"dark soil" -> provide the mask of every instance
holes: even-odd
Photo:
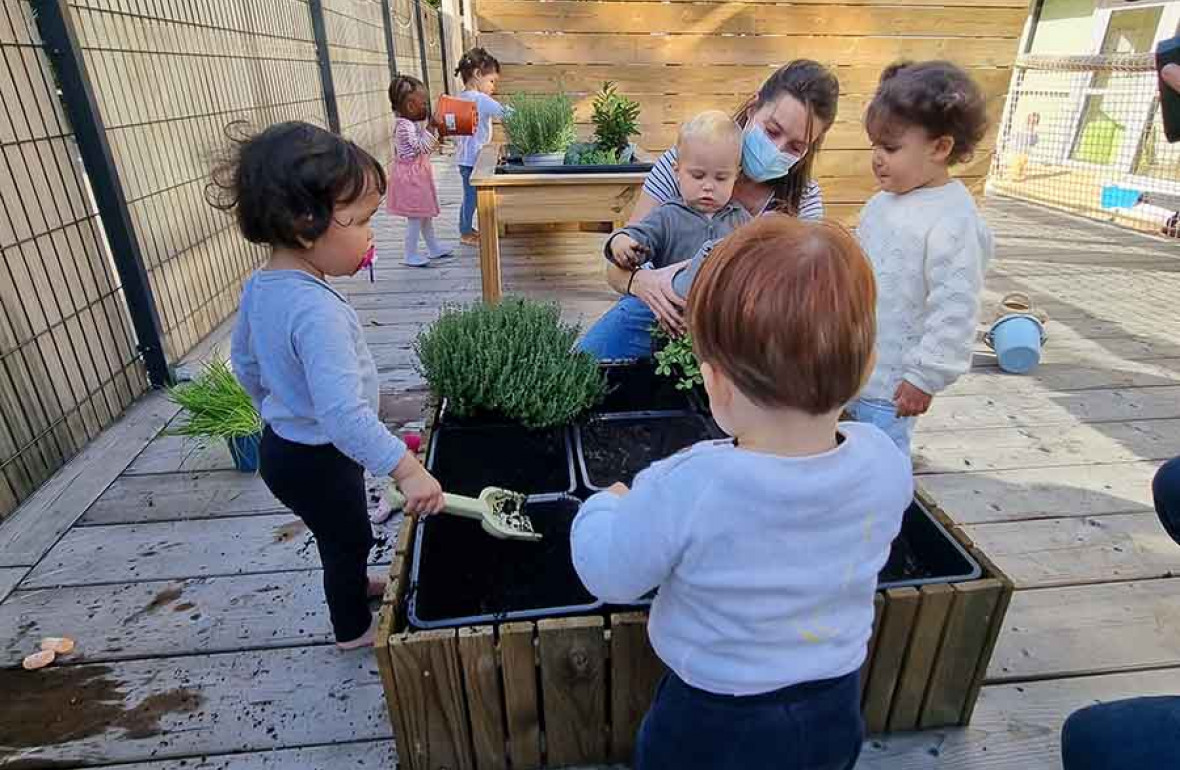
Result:
[[[666,458],[699,441],[718,438],[710,429],[707,421],[695,414],[594,421],[579,426],[582,456],[586,473],[586,485],[592,489],[602,489],[617,481],[630,484],[638,473],[656,461]]]
[[[952,543],[948,534],[938,526],[930,516],[917,505],[913,503],[906,512],[901,531],[893,543],[890,555],[878,578],[879,586],[902,581],[964,578],[973,571],[974,566]]]
[[[634,363],[611,365],[605,367],[608,391],[603,403],[593,409],[593,413],[602,414],[655,411],[689,411],[691,406],[686,392],[677,390],[673,378],[655,374],[654,361],[639,361]]]
[[[524,511],[543,538],[538,543],[496,539],[483,531],[478,521],[445,515],[428,517],[419,524],[421,551],[419,555],[414,615],[421,621],[454,621],[459,626],[472,616],[493,616],[498,619],[511,618],[516,613],[532,610],[554,610],[547,615],[561,614],[560,609],[596,604],[596,600],[582,585],[573,568],[570,545],[570,529],[580,503],[573,498],[565,497],[554,501],[527,503]]]
[[[477,497],[484,487],[495,486],[529,495],[570,492],[573,487],[565,429],[557,428],[540,431],[531,431],[515,426],[474,428],[438,428],[429,468],[446,492]]]
[[[514,421],[499,412],[485,411],[478,411],[470,415],[460,416],[450,409],[448,403],[444,402],[439,414],[438,425],[454,427],[474,427],[507,426],[513,425]]]

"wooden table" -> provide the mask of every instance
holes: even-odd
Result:
[[[502,293],[499,233],[501,225],[582,222],[626,222],[639,195],[647,173],[640,172],[591,174],[496,174],[495,169],[501,154],[501,144],[489,144],[482,150],[470,179],[477,192],[480,241],[480,261],[483,300],[490,303],[498,301]]]

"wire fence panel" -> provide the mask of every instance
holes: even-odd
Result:
[[[341,134],[359,144],[384,163],[392,155],[392,134],[393,120],[387,94],[390,79],[389,62],[386,47],[382,3],[378,0],[324,0],[325,24],[329,46],[329,54],[341,120]]]
[[[391,0],[390,5],[393,31],[396,66],[398,73],[412,75],[423,80],[423,71],[417,30],[415,0]]]
[[[440,19],[441,11],[423,3],[422,8],[424,37],[426,44],[427,65],[431,95],[435,100],[441,94],[446,93],[447,74],[444,67],[444,59],[446,55],[443,50],[440,34]]]
[[[1146,54],[1073,57],[1025,56],[1016,63],[1011,91],[989,185],[992,191],[1148,232],[1180,237],[1180,145],[1169,146],[1164,137],[1153,56]]]
[[[175,362],[235,310],[243,281],[264,257],[263,250],[245,243],[236,233],[231,219],[208,206],[204,194],[213,157],[225,146],[225,126],[240,119],[260,128],[274,122],[295,119],[325,125],[325,113],[308,5],[304,0],[204,0],[198,3],[115,3],[108,0],[76,0],[70,4],[112,150],[121,177],[163,327],[167,357]]]
[[[5,0],[0,11],[0,155],[0,199],[4,208],[0,220],[0,519],[12,512],[21,501],[146,390],[147,382],[118,278],[73,137],[72,130],[60,104],[53,72],[44,53],[28,0]]]

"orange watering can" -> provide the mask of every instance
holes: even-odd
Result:
[[[445,95],[440,95],[434,112],[440,131],[440,136],[470,136],[474,134],[478,120],[478,110],[475,102]]]

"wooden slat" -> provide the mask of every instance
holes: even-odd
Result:
[[[329,746],[320,746],[235,754],[211,755],[153,762],[114,765],[112,770],[323,770],[327,768],[397,768],[398,756],[393,740],[377,740]]]
[[[721,108],[743,95],[753,95],[782,62],[780,57],[768,63],[751,65],[718,65],[712,62],[695,61],[679,65],[643,64],[622,61],[609,65],[587,64],[503,63],[500,87],[506,92],[550,92],[557,90],[577,95],[592,94],[606,81],[616,82],[620,92],[634,98],[655,95],[677,94],[693,100],[711,95],[723,97],[712,106]],[[832,68],[839,81],[842,94],[870,95],[876,91],[883,64],[871,64],[856,66],[836,66]],[[987,95],[1004,93],[1009,86],[1010,72],[1007,68],[987,67],[966,69]],[[841,114],[847,119],[857,117],[845,109],[842,101]]]
[[[948,37],[1018,37],[1026,16],[1026,8],[966,8],[912,7],[899,14],[896,8],[829,5],[749,5],[738,3],[667,4],[651,2],[606,2],[590,3],[562,0],[540,3],[515,0],[481,0],[477,9],[480,32],[536,32],[641,34],[658,33],[721,35],[811,35],[818,29],[834,29],[847,36],[927,34],[933,29]]]
[[[884,613],[876,649],[865,694],[864,715],[867,730],[871,735],[883,732],[886,727],[895,690],[911,635],[914,630],[915,618],[919,607],[920,595],[916,589],[908,587],[885,590]]]
[[[477,192],[477,201],[480,231],[479,256],[482,280],[482,298],[485,303],[493,303],[499,300],[502,290],[500,242],[497,192],[490,190],[482,190]]]
[[[1141,582],[1070,587],[1016,592],[1011,601],[1003,629],[988,671],[988,679],[995,681],[1102,673],[1180,665],[1180,619],[1176,599],[1180,581],[1167,579]]]
[[[408,733],[399,747],[399,755],[409,760],[413,770],[470,770],[474,767],[470,747],[470,733],[466,718],[463,687],[456,632],[450,630],[402,634],[391,639],[389,647],[393,674],[401,717]]]
[[[1160,671],[992,686],[983,688],[977,711],[969,727],[963,729],[937,730],[882,736],[866,743],[857,766],[858,770],[969,770],[1061,770],[1060,737],[1062,723],[1076,709],[1089,704],[1142,696],[1171,696],[1180,691],[1180,668]]]
[[[607,754],[606,711],[606,652],[602,617],[542,620],[538,622],[540,669],[545,727],[547,764],[558,767],[602,762]]]
[[[134,406],[115,424],[87,446],[69,465],[57,473],[5,521],[0,531],[0,566],[33,566],[102,493],[178,411],[160,392],[146,397]]]
[[[959,724],[981,655],[987,643],[987,630],[998,604],[1003,587],[1000,581],[991,578],[954,586],[955,596],[948,615],[943,636],[931,674],[926,696],[918,726],[923,729]]]
[[[143,476],[125,476],[116,480],[93,504],[79,522],[80,525],[132,523],[255,514],[262,512],[276,512],[285,510],[266,487],[260,476],[232,471],[207,472]]]
[[[966,532],[1009,576],[1020,589],[1169,577],[1180,573],[1180,550],[1162,527],[1156,513],[1115,514],[1094,518],[1085,517],[989,524],[967,527]]]
[[[643,184],[624,183],[616,185],[597,185],[593,187],[535,187],[531,188],[511,187],[497,188],[498,221],[505,223],[605,221],[628,218]]]
[[[0,603],[2,603],[17,586],[27,573],[30,568],[22,567],[6,567],[0,569]]]
[[[534,640],[535,625],[530,622],[504,623],[500,628],[500,647],[508,736],[508,749],[513,769],[534,770],[541,767],[540,738],[540,724],[537,682],[537,667]]]
[[[647,636],[647,613],[627,613],[611,615],[610,652],[611,680],[611,761],[626,763],[631,761],[637,732],[642,718],[651,704],[657,684],[664,671],[664,665],[652,649]]]
[[[941,430],[952,431],[1009,426],[1018,427],[1061,424],[1112,422],[1124,422],[1132,420],[1167,419],[1180,418],[1180,386],[1161,386],[1152,388],[1083,390],[1070,393],[1006,393],[1001,390],[988,395],[947,395],[941,398],[921,422],[923,430],[932,431]]]
[[[233,461],[225,442],[201,442],[179,436],[163,436],[150,444],[131,464],[127,469],[127,475],[224,470],[234,470]]]
[[[951,587],[944,583],[920,587],[920,605],[914,624],[914,629],[907,646],[889,715],[887,727],[890,732],[916,729],[930,676],[954,593]]]
[[[46,636],[70,636],[78,645],[66,663],[98,662],[167,655],[183,650],[190,653],[209,653],[310,644],[325,644],[333,638],[323,591],[323,573],[319,569],[279,574],[264,574],[168,581],[153,581],[48,589],[19,590],[0,605],[0,626],[12,630],[0,639],[0,666],[15,666]]]
[[[32,766],[72,766],[193,757],[224,752],[227,746],[242,752],[386,739],[390,737],[380,685],[368,654],[345,655],[330,645],[234,653],[156,658],[115,663],[52,667],[32,674],[19,669],[0,669],[0,690],[6,694],[4,709],[0,709],[0,731],[6,751],[22,750],[20,761]],[[314,676],[293,676],[294,672],[314,672]]]
[[[666,64],[690,61],[707,61],[717,64],[760,64],[783,59],[783,41],[775,36],[733,37],[691,34],[670,36],[618,35],[549,35],[537,33],[516,34],[492,32],[480,34],[481,45],[496,52],[498,60],[511,63],[539,62],[568,64],[581,62],[599,64],[627,61],[642,64]],[[1017,53],[1015,39],[908,37],[839,37],[799,36],[791,38],[790,55],[796,58],[810,58],[838,65],[859,65],[883,63],[905,57],[913,59],[953,58],[966,66],[1007,66]]]
[[[883,592],[877,591],[874,595],[874,615],[872,631],[867,646],[866,657],[860,672],[860,684],[862,708],[865,701],[870,676],[876,653],[878,638],[884,613],[885,601]]]
[[[318,567],[320,561],[312,538],[304,523],[288,514],[232,518],[76,528],[66,534],[29,575],[25,586],[29,588],[201,577],[251,572],[300,570]],[[387,540],[379,542],[370,553],[370,564],[384,563],[390,559],[392,544]]]
[[[1061,467],[925,475],[921,483],[948,511],[953,511],[956,522],[966,525],[1033,519],[1077,516],[1079,517],[1152,510],[1151,481],[1160,463],[1155,461],[1113,464],[1097,464]]]
[[[478,770],[503,770],[507,767],[506,740],[504,732],[504,710],[493,629],[486,626],[475,628],[463,628],[459,630],[459,653],[462,666],[467,708],[471,728],[475,765]]]

